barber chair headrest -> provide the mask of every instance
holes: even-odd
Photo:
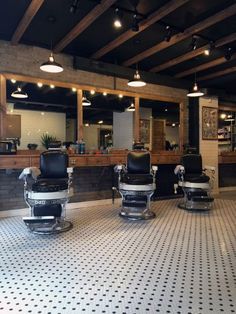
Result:
[[[150,153],[145,151],[141,151],[139,152],[129,152],[127,156],[127,169],[128,173],[145,174],[150,173]]]
[[[144,144],[145,143],[139,142],[135,142],[133,145],[133,150],[144,150],[145,149]]]
[[[68,178],[67,169],[69,162],[68,156],[65,152],[59,151],[46,151],[41,154],[40,159],[40,163],[41,177],[44,178]]]
[[[183,156],[182,155],[181,163],[184,167],[185,169],[185,173],[200,173],[201,175],[202,171],[202,158],[200,154],[187,154]]]

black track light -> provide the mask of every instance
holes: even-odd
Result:
[[[214,49],[215,49],[215,45],[214,41],[210,41],[207,49],[204,50],[204,54],[207,56],[209,56]]]
[[[132,28],[133,33],[134,32],[138,32],[139,30],[139,21],[137,17],[137,14],[135,14],[133,15]]]
[[[122,26],[122,13],[117,7],[115,10],[115,18],[113,24],[115,28],[121,28]]]
[[[192,50],[196,50],[197,48],[197,40],[198,38],[195,34],[193,37],[192,35],[192,40],[190,45],[191,49]]]
[[[78,4],[79,0],[73,0],[73,1],[70,7],[70,13],[76,13],[76,12],[78,8]]]
[[[172,34],[172,30],[170,26],[168,24],[165,28],[166,33],[164,39],[166,42],[169,42],[171,38]]]
[[[231,60],[233,53],[233,49],[230,47],[228,48],[227,49],[224,56],[227,61]]]

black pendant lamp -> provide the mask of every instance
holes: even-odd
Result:
[[[63,71],[64,70],[62,66],[58,63],[56,62],[54,56],[52,51],[49,56],[48,61],[44,62],[40,67],[41,70],[45,72],[52,73],[59,73]]]
[[[196,77],[196,72],[195,75],[195,79],[194,84],[192,88],[187,95],[189,97],[199,97],[204,96],[204,94],[199,88],[197,84]]]
[[[28,94],[21,89],[23,88],[17,87],[17,90],[11,93],[11,97],[16,98],[22,99],[27,98],[28,98]]]

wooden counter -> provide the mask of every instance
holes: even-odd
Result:
[[[236,165],[236,152],[222,152],[219,156],[219,164],[233,164],[235,163]]]
[[[92,166],[106,166],[113,165],[126,162],[126,156],[129,151],[123,151],[122,153],[104,154],[87,154],[83,155],[73,154],[69,154],[69,164],[71,167]],[[0,169],[21,169],[27,167],[33,167],[31,166],[39,167],[39,159],[40,151],[31,151],[24,150],[18,151],[16,155],[0,155]],[[163,151],[158,153],[151,153],[151,160],[152,164],[178,164],[180,160],[181,154],[177,152],[167,151]]]

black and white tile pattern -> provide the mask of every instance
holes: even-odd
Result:
[[[236,313],[236,202],[217,199],[211,212],[187,212],[176,207],[178,200],[160,201],[151,205],[157,216],[156,219],[148,221],[126,221],[118,216],[118,208],[106,205],[74,210],[69,217],[73,222],[74,228],[66,233],[50,236],[35,235],[28,232],[20,217],[0,219],[0,313],[40,313],[45,314],[96,313],[121,314],[166,313],[181,314]]]

